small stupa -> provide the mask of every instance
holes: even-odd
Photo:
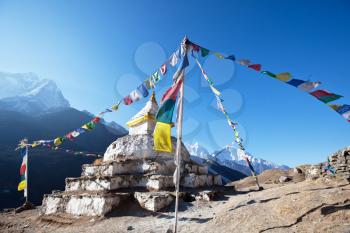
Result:
[[[123,199],[132,197],[139,203],[141,207],[152,211],[156,211],[170,204],[174,200],[173,189],[174,191],[173,175],[175,170],[174,157],[174,153],[168,153],[153,151],[153,133],[156,122],[155,117],[158,110],[158,104],[153,93],[151,98],[141,110],[127,122],[129,129],[129,134],[114,141],[107,149],[101,163],[97,165],[91,164],[86,164],[82,166],[82,172],[81,177],[75,178],[66,178],[66,182],[65,191],[55,192],[44,196],[41,213],[47,215],[61,213],[66,213],[77,216],[102,216],[114,209],[116,209]],[[216,185],[222,185],[221,176],[208,174],[208,167],[199,165],[190,160],[190,154],[182,143],[181,157],[182,156],[181,178],[180,185],[184,188],[191,189]],[[173,145],[176,145],[176,138],[172,138]]]

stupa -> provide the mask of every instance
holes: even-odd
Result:
[[[114,141],[107,149],[101,163],[97,165],[91,164],[86,164],[82,166],[82,172],[81,177],[75,178],[66,178],[66,183],[65,190],[44,195],[41,212],[44,215],[48,215],[60,213],[65,213],[77,216],[102,216],[117,208],[121,201],[127,198],[133,198],[139,203],[141,207],[152,211],[156,211],[170,204],[174,200],[173,189],[174,191],[173,175],[175,170],[174,157],[174,153],[168,153],[158,152],[153,150],[153,131],[156,123],[155,116],[159,107],[153,93],[146,106],[127,122],[129,129],[129,134]],[[190,160],[190,155],[184,145],[182,145],[181,155],[183,160],[181,170],[181,180],[180,184],[182,188],[191,189],[216,185],[222,185],[221,176],[208,174],[208,167],[199,165]],[[176,138],[172,138],[173,145],[176,145]]]

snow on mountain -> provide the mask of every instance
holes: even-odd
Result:
[[[33,73],[22,74],[0,73],[0,108],[3,109],[25,113],[33,113],[37,114],[52,109],[58,109],[71,107],[69,103],[65,98],[60,90],[54,81],[46,79],[40,79]]]
[[[216,159],[218,161],[222,164],[228,164],[232,161],[237,164],[245,166],[247,166],[246,160],[244,159],[244,155],[243,151],[237,149],[231,146],[226,146],[225,148],[219,151],[214,152],[213,155]],[[259,173],[263,172],[264,170],[275,169],[287,169],[290,167],[283,165],[278,165],[272,162],[270,162],[260,158],[257,158],[248,153],[246,153],[246,155],[249,159],[256,172]]]
[[[191,155],[204,159],[209,160],[211,159],[211,155],[210,154],[207,150],[207,149],[200,145],[198,144],[200,143],[196,142],[192,144],[187,144],[186,146],[190,154]]]
[[[228,146],[222,149],[211,154],[202,146],[200,146],[197,141],[196,143],[190,144],[187,145],[187,148],[193,157],[199,157],[207,160],[214,161],[222,165],[241,172],[245,174],[250,175],[250,171],[248,167],[244,158],[244,153],[237,153],[237,149],[232,147],[233,146]],[[272,162],[267,161],[263,159],[257,158],[248,153],[247,155],[257,173],[260,173],[265,170],[272,169],[288,169],[288,167],[284,165],[278,165]]]

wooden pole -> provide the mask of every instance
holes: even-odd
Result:
[[[176,189],[175,193],[176,197],[175,204],[175,217],[174,228],[173,233],[177,233],[178,227],[178,214],[179,198],[180,180],[181,160],[181,155],[182,135],[182,127],[183,111],[183,107],[184,87],[184,70],[183,70],[181,75],[182,83],[180,91],[179,109],[178,113],[177,124],[177,135],[176,156],[176,160],[175,158],[176,164],[176,175],[175,173],[176,179],[176,183],[175,187]]]

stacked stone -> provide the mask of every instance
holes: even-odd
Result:
[[[153,150],[154,143],[152,134],[154,127],[154,116],[158,107],[153,97],[140,112],[128,124],[130,129],[129,134],[116,140],[107,149],[104,155],[103,162],[96,164],[87,164],[83,165],[81,177],[75,178],[66,178],[66,184],[65,191],[61,192],[57,192],[44,196],[42,208],[42,214],[49,215],[49,214],[66,213],[74,215],[97,216],[101,216],[106,214],[117,207],[126,198],[133,196],[140,206],[151,211],[156,211],[170,204],[174,198],[173,192],[174,188],[173,175],[175,170],[174,153],[161,153]],[[208,174],[208,167],[199,165],[190,160],[190,154],[182,143],[181,157],[183,161],[181,168],[181,179],[180,184],[183,188],[192,189],[222,184],[220,175],[212,175]],[[176,149],[176,139],[172,137],[172,143]]]
[[[348,147],[338,151],[330,156],[329,155],[330,165],[334,168],[336,175],[336,176],[343,177],[349,181],[350,181],[350,147]]]

